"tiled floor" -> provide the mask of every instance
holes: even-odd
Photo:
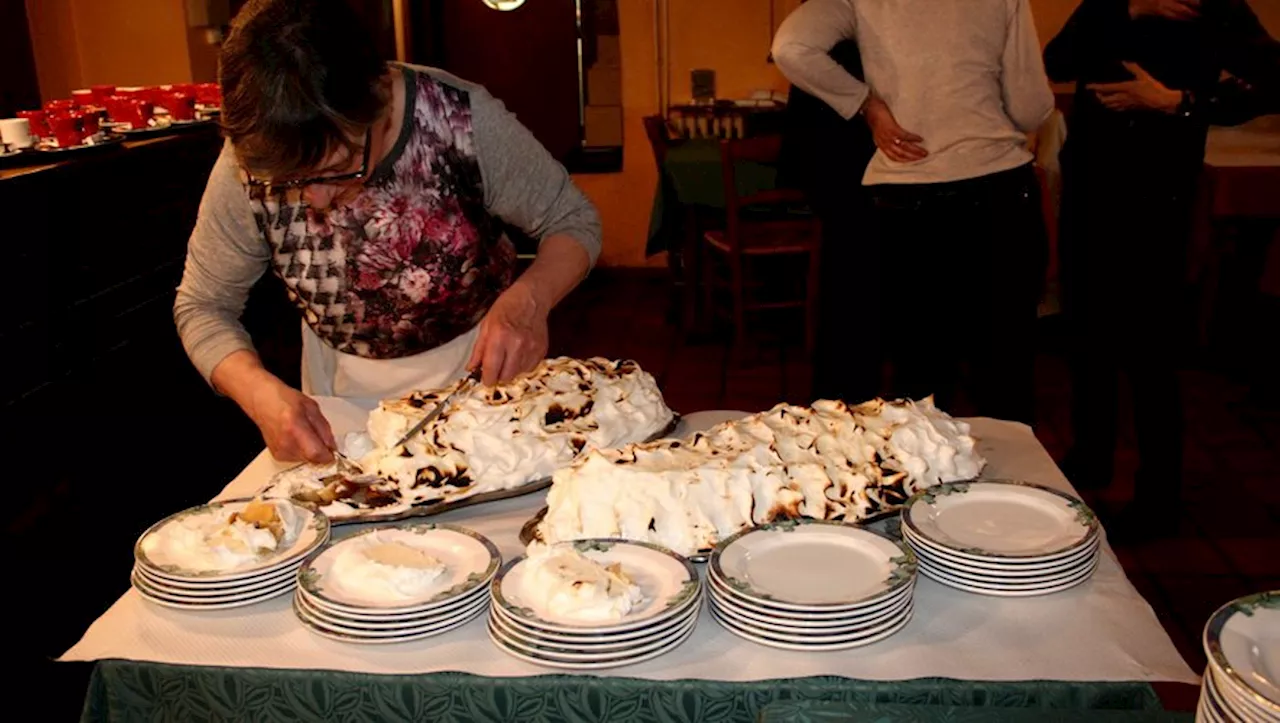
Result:
[[[1179,537],[1116,548],[1131,581],[1147,599],[1193,669],[1202,670],[1205,660],[1199,641],[1202,627],[1213,610],[1234,597],[1266,589],[1280,589],[1280,410],[1257,403],[1243,386],[1212,372],[1195,370],[1183,373],[1187,410],[1187,480]],[[711,338],[687,343],[664,316],[668,302],[668,283],[661,277],[601,275],[590,281],[554,319],[553,352],[574,355],[630,356],[656,376],[671,407],[682,412],[713,408],[761,410],[781,401],[808,402],[810,366],[798,346],[764,345],[753,361],[732,364],[725,343]],[[1068,373],[1062,357],[1057,352],[1052,325],[1047,323],[1037,368],[1038,436],[1054,458],[1060,461],[1070,442]],[[1121,502],[1130,494],[1136,461],[1132,433],[1124,429],[1112,489],[1089,496],[1091,503]]]

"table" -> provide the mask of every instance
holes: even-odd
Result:
[[[903,632],[874,646],[835,654],[790,653],[749,644],[720,629],[705,611],[692,640],[674,652],[651,662],[594,675],[546,675],[546,670],[503,655],[487,641],[482,620],[439,638],[388,646],[349,646],[312,636],[291,615],[287,596],[240,611],[190,613],[150,607],[131,591],[122,597],[61,660],[98,661],[86,701],[85,720],[300,717],[305,719],[454,718],[541,720],[753,720],[766,704],[792,699],[1068,709],[1159,710],[1151,682],[1198,683],[1108,549],[1092,581],[1059,596],[1013,601],[971,595],[919,580],[915,617]],[[1070,488],[1027,426],[977,418],[973,427],[990,462],[985,476],[1015,477]],[[543,503],[540,494],[447,513],[439,519],[471,527],[493,539],[507,559],[519,553],[518,526]],[[219,496],[242,496],[258,488],[279,465],[263,454]],[[364,413],[351,404],[322,399],[321,404],[339,434],[359,426]],[[689,415],[685,423],[702,427],[736,413]]]

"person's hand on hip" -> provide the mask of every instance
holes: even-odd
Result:
[[[928,153],[921,144],[924,140],[919,136],[906,130],[899,125],[886,103],[874,94],[870,94],[862,112],[872,132],[876,146],[892,160],[903,163],[911,163],[927,157]]]
[[[1129,0],[1129,8],[1130,16],[1136,19],[1143,16],[1160,17],[1173,20],[1192,20],[1199,17],[1201,0]]]

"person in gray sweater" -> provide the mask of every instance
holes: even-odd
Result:
[[[891,389],[897,395],[917,398],[933,393],[944,408],[954,403],[964,365],[970,373],[969,395],[979,415],[1033,422],[1034,329],[1047,251],[1047,237],[1027,135],[1046,121],[1055,107],[1027,0],[807,0],[784,21],[773,40],[773,58],[792,83],[824,101],[846,119],[861,114],[869,124],[877,149],[862,177],[876,204],[885,280],[881,292],[881,333],[869,342],[887,349],[894,371]],[[858,42],[866,81],[853,78],[827,52],[845,38]],[[860,314],[858,296],[848,297],[848,314]]]
[[[337,442],[313,395],[374,399],[447,384],[476,369],[486,385],[511,378],[536,366],[548,349],[547,314],[586,274],[601,250],[599,215],[564,170],[502,104],[482,88],[437,70],[383,62],[352,10],[332,0],[253,0],[237,15],[221,53],[225,147],[211,174],[193,232],[173,313],[187,355],[216,390],[232,398],[259,427],[270,450],[280,460],[330,461]],[[268,269],[280,278],[303,320],[303,390],[293,389],[263,367],[240,319],[249,291]],[[507,223],[540,240],[537,258],[518,278],[514,248],[501,229]]]

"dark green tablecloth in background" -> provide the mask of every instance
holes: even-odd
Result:
[[[1195,714],[1160,711],[1137,711],[1003,708],[997,709],[943,704],[933,705],[869,702],[846,703],[818,701],[793,701],[766,704],[759,717],[760,723],[1193,723]]]
[[[668,150],[654,199],[646,253],[651,255],[681,244],[685,220],[684,207],[693,206],[722,211],[726,206],[718,139],[694,139],[682,142]],[[744,195],[774,188],[777,182],[777,169],[768,165],[753,163],[740,163],[735,171],[739,194]]]
[[[183,666],[116,660],[96,663],[82,716],[84,721],[179,721],[248,720],[357,721],[563,721],[567,723],[714,721],[757,721],[768,704],[821,701],[872,707],[894,704],[953,710],[987,709],[985,720],[1006,720],[1000,715],[1012,709],[1159,712],[1162,706],[1153,689],[1145,683],[980,682],[933,679],[881,682],[822,677],[740,683],[704,681],[657,681],[577,675],[551,675],[521,678],[491,678],[459,673],[415,675],[376,675],[326,671]],[[772,709],[770,721],[793,720],[795,706]],[[1133,721],[1166,720],[1138,715],[1088,719]],[[1036,716],[1036,723],[1072,719]]]

